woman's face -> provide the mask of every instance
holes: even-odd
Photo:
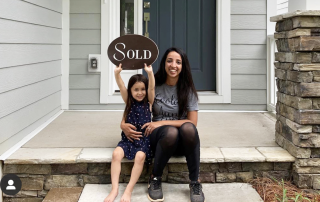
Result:
[[[174,51],[171,51],[167,56],[165,64],[165,69],[168,77],[174,78],[178,78],[180,73],[182,69],[182,60],[180,54]]]

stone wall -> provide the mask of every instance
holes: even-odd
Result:
[[[39,202],[43,200],[50,189],[60,187],[84,187],[85,184],[111,184],[111,178],[110,173],[111,163],[81,163],[77,164],[42,164],[25,165],[17,164],[4,164],[4,174],[12,173],[18,175],[22,182],[22,189],[17,195],[13,196],[4,195],[4,202]],[[274,177],[278,179],[290,179],[291,173],[292,163],[272,162],[261,162],[251,163],[201,163],[200,168],[200,178],[201,182],[208,183],[243,182],[247,182],[255,177]],[[163,182],[176,183],[189,183],[188,171],[186,163],[169,163],[164,170],[163,177]],[[132,169],[134,163],[123,163],[119,182],[129,182]],[[149,171],[145,168],[144,169],[138,183],[147,182],[151,174],[152,166],[150,166]]]
[[[307,188],[320,189],[320,11],[306,11],[300,12],[299,11],[273,17],[270,20],[276,22],[276,33],[274,34],[278,51],[275,55],[275,75],[277,78],[277,105],[276,142],[296,158],[293,168],[293,175],[295,184],[301,188]]]

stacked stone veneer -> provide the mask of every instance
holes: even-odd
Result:
[[[4,202],[41,202],[45,197],[51,188],[64,187],[82,187],[86,184],[111,184],[111,178],[110,173],[111,163],[79,163],[75,164],[32,164],[28,165],[16,164],[4,164],[4,174],[13,173],[19,176],[22,182],[22,190],[17,195],[13,196],[4,195]],[[208,183],[241,182],[247,182],[255,177],[270,176],[280,179],[289,179],[291,175],[292,162],[247,162],[243,163],[239,162],[235,163],[200,163],[200,177],[201,182]],[[169,163],[164,170],[163,177],[163,182],[176,183],[189,183],[188,171],[186,163]],[[132,169],[134,163],[129,162],[122,164],[120,182],[129,182]],[[138,182],[147,182],[152,170],[152,165],[147,173],[146,167],[143,171]]]
[[[320,11],[305,11],[301,12],[297,11],[283,15],[272,17],[271,20],[276,22],[276,33],[274,34],[278,51],[275,55],[275,75],[277,78],[277,104],[276,109],[277,113],[276,134],[276,142],[296,158],[293,168],[293,178],[296,185],[301,188],[307,188],[320,189]]]

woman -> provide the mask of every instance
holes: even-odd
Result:
[[[150,135],[151,148],[154,154],[154,165],[152,175],[149,180],[148,187],[148,197],[150,201],[164,201],[161,185],[161,177],[164,169],[168,161],[172,155],[182,155],[186,156],[187,164],[189,172],[190,186],[190,198],[191,202],[201,202],[205,201],[201,185],[198,181],[200,161],[200,142],[197,130],[198,108],[198,98],[192,78],[189,62],[187,56],[182,50],[175,48],[169,48],[165,53],[162,58],[159,69],[155,75],[156,84],[155,91],[155,98],[152,110],[153,116],[152,122],[145,124],[142,128],[146,128],[145,135]],[[122,122],[121,127],[127,137],[134,139],[141,137],[141,133],[135,131],[135,127],[129,124]]]

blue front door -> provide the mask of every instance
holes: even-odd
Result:
[[[149,36],[159,46],[159,56],[156,62],[153,64],[154,72],[156,72],[159,66],[160,60],[166,49],[173,46],[183,49],[187,53],[190,63],[193,77],[196,88],[199,91],[216,91],[216,0],[144,0],[144,2],[150,2],[150,8],[144,8],[144,12],[150,12],[150,20],[148,23],[148,28]],[[144,23],[144,34],[145,32],[145,21]]]

